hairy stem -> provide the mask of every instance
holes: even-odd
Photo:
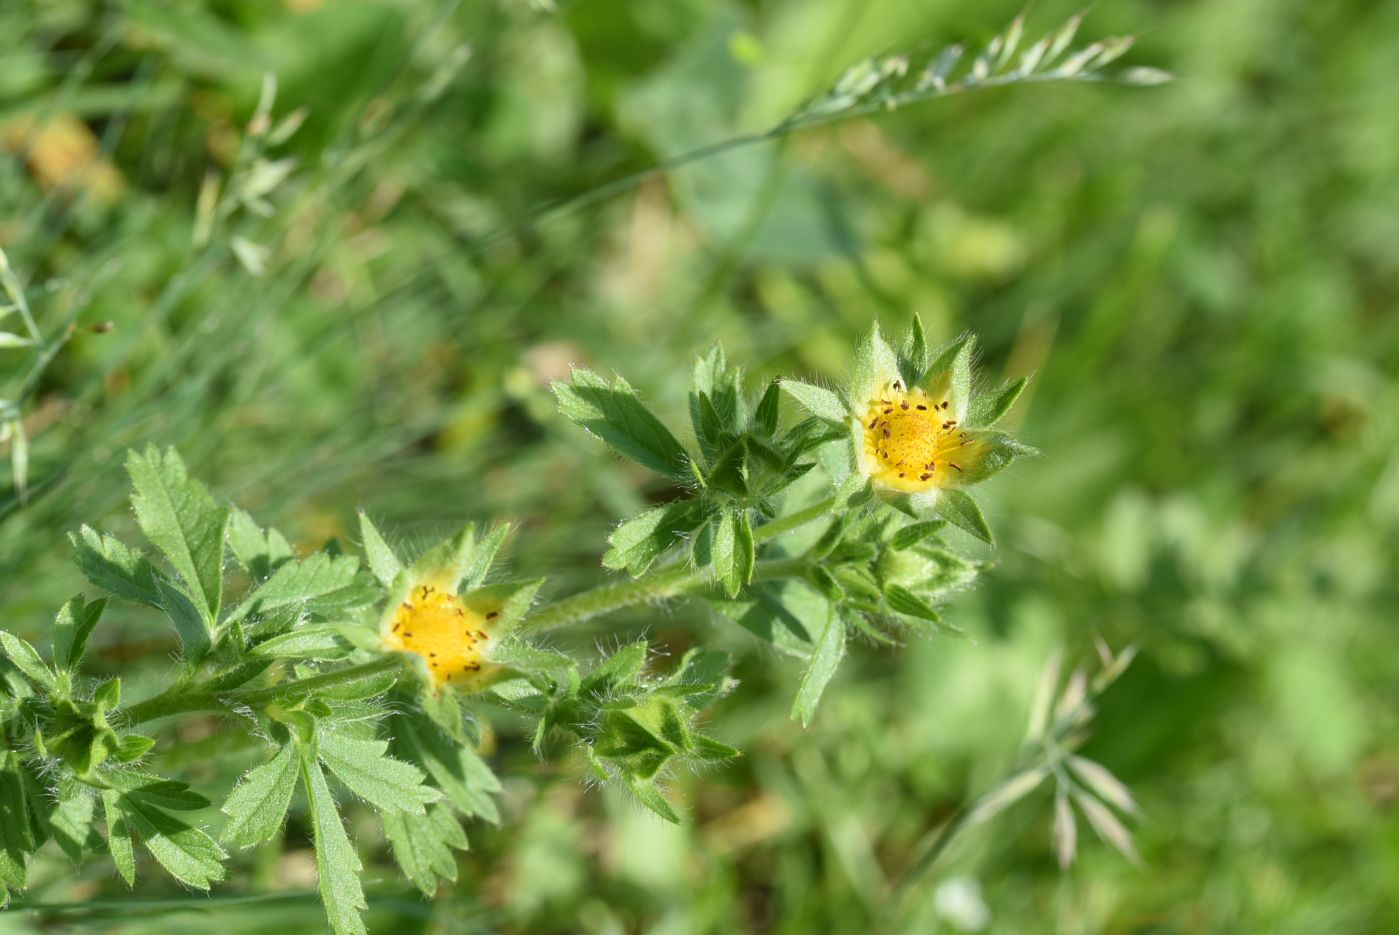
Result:
[[[122,710],[127,724],[134,725],[174,715],[193,713],[230,713],[242,708],[257,708],[275,701],[294,701],[320,690],[354,682],[394,670],[403,665],[402,657],[394,655],[386,655],[366,663],[260,689],[243,691],[217,692],[203,688],[178,686]]]
[[[580,593],[546,606],[527,617],[520,626],[523,632],[536,632],[559,628],[590,619],[624,607],[671,598],[705,589],[715,582],[712,568],[695,569],[684,562],[677,562],[663,567],[641,578],[613,582]],[[755,563],[754,582],[800,575],[808,563],[798,559],[782,559]]]

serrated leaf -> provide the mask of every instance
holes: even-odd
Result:
[[[643,405],[630,385],[619,377],[611,387],[597,374],[581,368],[574,371],[571,385],[556,381],[552,387],[564,416],[597,437],[615,451],[658,473],[680,479],[688,475],[688,453],[664,424]]]
[[[274,529],[262,530],[248,512],[234,507],[230,512],[228,531],[228,543],[236,559],[250,574],[255,582],[263,581],[284,562],[294,557],[291,546],[281,534]]]
[[[814,416],[831,422],[844,423],[851,417],[849,408],[836,393],[824,388],[793,379],[783,379],[780,385],[783,390]]]
[[[994,544],[993,535],[978,504],[966,492],[953,488],[941,490],[936,503],[936,509],[940,515],[954,525],[988,544]]]
[[[392,588],[403,568],[401,561],[384,539],[366,513],[360,511],[359,518],[361,539],[367,562],[372,573],[379,582],[387,588]]]
[[[76,668],[84,655],[89,637],[105,609],[107,601],[104,597],[88,604],[82,595],[77,595],[68,601],[59,612],[55,620],[52,633],[52,650],[56,668],[70,671]]]
[[[334,626],[326,625],[312,625],[300,627],[289,632],[263,641],[253,646],[249,653],[252,657],[275,658],[289,658],[323,660],[337,660],[348,656],[352,650],[351,645]]]
[[[160,575],[146,557],[113,537],[101,535],[84,524],[79,532],[70,536],[79,568],[87,579],[98,587],[124,599],[159,609],[161,605],[155,581]]]
[[[360,882],[361,862],[344,826],[335,801],[320,766],[314,758],[303,753],[301,768],[308,801],[315,849],[319,889],[326,914],[332,930],[338,935],[368,935],[361,914],[368,907]]]
[[[354,738],[337,732],[325,731],[318,734],[318,755],[322,763],[353,793],[381,811],[401,811],[416,815],[423,815],[425,805],[439,798],[436,791],[423,785],[424,773],[412,765],[387,756],[388,742],[376,739],[372,740]]]
[[[380,819],[396,860],[408,878],[425,896],[432,897],[436,892],[439,878],[449,881],[457,880],[457,862],[452,850],[465,850],[469,844],[459,822],[446,806],[438,804],[430,807],[424,815],[418,816],[397,812],[382,812]]]
[[[233,789],[221,809],[228,818],[220,838],[228,844],[245,847],[258,845],[276,836],[282,827],[296,784],[298,773],[298,757],[293,746],[288,744],[270,761],[247,772]]]
[[[211,882],[225,879],[225,869],[222,862],[227,856],[212,838],[200,830],[150,804],[130,795],[122,795],[122,809],[130,823],[140,835],[146,849],[166,871],[182,883],[197,889],[208,891]]]
[[[751,581],[755,562],[755,552],[752,530],[746,509],[739,508],[725,511],[720,517],[715,533],[712,554],[716,577],[729,597],[734,597]]]
[[[36,685],[51,693],[55,688],[55,679],[53,673],[47,668],[38,652],[26,641],[8,631],[0,630],[0,648],[20,672]]]
[[[704,511],[703,504],[695,500],[684,500],[650,509],[618,526],[608,538],[610,548],[602,560],[603,566],[616,570],[625,570],[634,576],[640,576],[663,554],[678,543],[681,537],[697,528],[703,521]]]
[[[138,521],[149,540],[161,550],[184,582],[201,614],[211,623],[217,618],[221,600],[223,555],[228,513],[227,508],[217,505],[204,486],[188,477],[185,466],[172,448],[160,453],[153,445],[142,454],[130,452],[126,466],[133,484],[132,502]]]
[[[163,779],[136,771],[111,771],[106,777],[113,787],[124,794],[128,800],[144,805],[164,810],[187,811],[199,811],[212,805],[206,797],[192,790],[186,783]]]
[[[846,640],[845,621],[837,611],[831,609],[828,621],[812,652],[799,686],[792,710],[792,717],[805,727],[811,722],[827,685],[837,669],[844,653]]]
[[[129,821],[121,805],[121,794],[113,790],[103,790],[102,797],[104,815],[108,830],[107,837],[108,851],[119,874],[128,887],[134,886],[136,870],[134,847]]]
[[[297,608],[308,613],[326,614],[368,604],[375,597],[360,581],[358,558],[346,555],[334,556],[318,551],[304,559],[286,561],[268,579],[250,593],[229,616],[228,620],[240,620],[252,615],[269,615],[286,608]]]
[[[395,752],[401,751],[405,758],[423,767],[436,785],[453,805],[468,816],[476,815],[494,823],[500,818],[492,796],[501,790],[500,782],[476,752],[464,744],[453,742],[432,724],[401,715],[395,722],[394,738]]]

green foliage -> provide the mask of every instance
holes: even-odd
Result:
[[[421,816],[377,812],[321,766],[360,861],[369,931],[474,927],[520,931],[1083,931],[1389,932],[1399,915],[1392,875],[1396,545],[1394,256],[1396,10],[1355,0],[1097,5],[1079,27],[1037,35],[1075,7],[1034,7],[1024,27],[992,35],[1018,6],[779,0],[762,4],[325,3],[113,4],[0,3],[0,248],[0,488],[0,627],[37,649],[67,708],[0,653],[0,845],[7,928],[324,932],[306,796],[298,780],[281,833],[231,854],[212,894],[188,891],[148,855],[136,824],[106,812],[113,795],[69,775],[86,749],[90,776],[128,772],[189,782],[217,807],[166,813],[219,839],[229,789],[304,734],[388,740],[391,756],[439,782],[399,741],[402,717],[450,755],[443,785],[462,775],[500,827],[467,818],[446,795]],[[964,424],[1007,432],[1045,451],[970,491],[1000,544],[994,555],[927,503],[892,519],[852,470],[844,433],[799,454],[807,473],[762,499],[751,482],[802,415],[786,378],[831,388],[875,317],[901,373],[927,372],[940,341],[975,330],[980,373]],[[594,793],[578,735],[552,731],[533,753],[539,713],[500,710],[541,672],[560,680],[645,637],[650,680],[695,647],[726,653],[739,688],[703,709],[701,728],[744,754],[691,769],[675,756],[648,794],[685,819],[673,827],[639,808],[620,774]],[[524,674],[474,695],[436,693],[400,670],[368,671],[397,576],[467,521],[517,529],[486,585],[549,577],[496,659]],[[175,564],[137,531],[120,462],[152,443],[177,449],[230,515],[219,622],[212,633]],[[574,363],[624,377],[695,462],[664,474],[588,449],[547,390]],[[288,559],[360,557],[349,605],[236,609]],[[1058,644],[1097,715],[1050,744],[1021,738],[1038,668]],[[807,730],[788,716],[831,614],[845,621],[846,652]],[[721,521],[741,509],[754,533],[754,577],[730,600],[712,559]],[[724,427],[732,378],[702,389],[688,361],[717,342],[744,368],[741,425]],[[75,666],[54,616],[84,586],[86,603],[112,595]],[[1139,662],[1099,694],[1091,635],[1142,646]],[[1133,77],[1132,62],[1167,63],[1187,80],[1151,91],[1080,83],[1079,77]],[[195,708],[132,722],[125,715],[176,687]],[[1089,66],[1126,45],[1092,40],[1124,30],[1143,41],[1101,73]],[[164,606],[210,648],[191,666]],[[955,822],[1002,788],[1018,794],[984,820]],[[86,151],[95,171],[60,183],[52,170]],[[86,579],[61,542],[72,531]],[[1113,853],[1125,839],[1144,873]],[[923,639],[957,626],[970,640]]]

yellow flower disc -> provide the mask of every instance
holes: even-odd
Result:
[[[468,607],[461,597],[430,585],[418,585],[397,609],[383,638],[383,648],[388,651],[413,653],[421,657],[426,664],[434,686],[449,684],[456,687],[468,687],[481,678],[491,637],[490,632],[499,611],[481,612]]]
[[[869,402],[863,423],[865,464],[872,479],[876,484],[901,492],[916,493],[953,485],[967,467],[967,447],[977,445],[959,426],[947,399],[930,397],[922,388],[907,389],[896,380],[877,398]]]

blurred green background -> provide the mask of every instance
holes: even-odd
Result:
[[[1014,753],[1038,671],[1056,646],[1087,661],[1094,635],[1143,652],[1105,698],[1089,754],[1130,784],[1142,804],[1139,869],[1085,832],[1078,864],[1057,870],[1043,793],[962,839],[919,903],[912,931],[1095,932],[1399,932],[1399,453],[1399,107],[1399,4],[1234,0],[1097,4],[1083,33],[1139,35],[1130,59],[1181,75],[1165,88],[1053,85],[984,92],[806,131],[540,215],[539,206],[583,195],[692,148],[771,126],[865,55],[989,39],[1020,10],[1014,2],[931,0],[561,0],[555,5],[515,0],[9,1],[0,6],[0,237],[46,334],[80,324],[27,403],[30,498],[22,506],[0,470],[0,624],[34,637],[81,582],[65,540],[79,523],[128,530],[123,449],[150,441],[178,446],[196,474],[308,548],[347,532],[359,506],[411,545],[466,517],[519,521],[509,561],[563,595],[594,580],[609,525],[646,502],[677,494],[611,458],[556,416],[546,386],[573,362],[624,373],[674,425],[682,423],[688,362],[718,338],[759,387],[776,374],[837,377],[854,337],[876,319],[897,332],[916,311],[938,338],[975,330],[990,377],[1036,375],[1013,417],[1018,435],[1045,451],[989,485],[997,567],[946,612],[976,643],[919,642],[896,652],[857,647],[806,733],[786,717],[798,670],[696,605],[619,614],[568,638],[587,649],[643,632],[675,650],[700,640],[734,651],[742,685],[711,717],[711,732],[746,751],[733,765],[673,782],[691,822],[672,829],[609,792],[584,789],[577,762],[535,760],[510,719],[498,715],[494,762],[506,785],[501,827],[475,826],[458,887],[425,904],[402,886],[368,822],[361,831],[375,932],[862,932],[926,832],[996,780]],[[0,915],[0,931],[320,931],[306,840],[294,824],[285,844],[247,856],[209,903],[149,874],[140,908]],[[97,666],[150,685],[166,673],[174,640],[148,615],[126,607],[97,634]],[[35,901],[122,899],[109,866],[71,869],[57,855],[35,872]],[[239,154],[267,72],[278,78],[272,125],[304,108],[304,122],[255,174]],[[0,350],[0,398],[16,394],[29,359]],[[1031,32],[1048,31],[1077,8],[1052,0],[1031,10]],[[195,785],[229,783],[235,766],[195,761]]]

